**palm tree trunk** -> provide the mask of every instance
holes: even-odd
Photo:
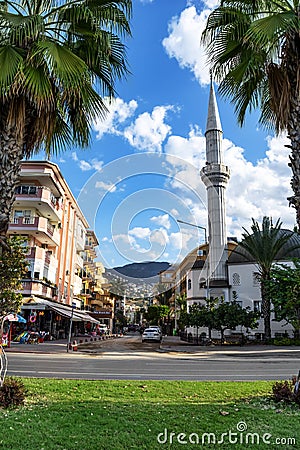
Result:
[[[287,71],[290,88],[290,109],[287,129],[290,142],[289,148],[291,149],[290,161],[289,166],[291,167],[292,173],[291,185],[294,195],[288,198],[290,206],[293,206],[296,210],[296,217],[298,232],[300,232],[300,107],[299,88],[300,52],[300,40],[298,35],[296,34],[293,39],[288,40],[287,57],[286,59],[289,63],[287,67]]]
[[[0,186],[0,244],[5,245],[5,240],[10,220],[11,213],[15,197],[15,189],[20,169],[20,166],[23,154],[22,146],[16,136],[15,131],[11,128],[6,130],[2,130],[0,134],[0,169],[1,173]]]
[[[294,99],[292,108],[293,112],[289,121],[288,134],[291,144],[290,146],[291,150],[290,161],[289,165],[292,170],[292,174],[291,185],[294,195],[288,198],[290,205],[296,209],[296,217],[298,232],[300,232],[300,132],[299,128],[300,120],[300,99]]]
[[[264,329],[265,339],[267,340],[271,339],[271,314],[270,301],[267,295],[266,290],[264,287],[264,280],[261,280],[261,290],[262,306],[261,310],[264,322]]]

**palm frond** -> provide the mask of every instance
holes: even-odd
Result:
[[[0,48],[0,68],[1,66],[0,75],[0,85],[1,93],[3,94],[7,92],[15,77],[18,71],[20,66],[23,61],[24,53],[22,50],[16,48],[11,45],[6,45]]]

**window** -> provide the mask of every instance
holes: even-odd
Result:
[[[239,274],[237,273],[233,273],[232,278],[232,284],[235,286],[240,286],[241,284],[241,279]]]
[[[192,289],[191,288],[191,279],[188,279],[188,290]]]
[[[253,284],[254,288],[256,286],[260,286],[260,276],[259,272],[253,272],[252,275]]]
[[[37,190],[36,186],[17,186],[15,190],[16,195],[17,194],[30,195],[36,195]]]
[[[199,282],[199,289],[203,289],[206,288],[206,280],[203,278],[201,278]]]
[[[261,312],[261,302],[259,301],[255,301],[254,299],[253,304],[253,310],[256,312]]]

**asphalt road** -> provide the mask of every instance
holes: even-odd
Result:
[[[55,378],[89,379],[94,380],[104,379],[167,380],[209,380],[220,381],[225,380],[236,381],[269,380],[290,379],[293,374],[297,374],[300,368],[299,352],[279,352],[253,353],[241,351],[200,351],[193,353],[166,351],[159,350],[159,344],[141,344],[139,337],[128,337],[130,338],[93,345],[87,345],[86,352],[80,352],[48,354],[40,352],[36,353],[8,353],[8,375],[15,376]]]

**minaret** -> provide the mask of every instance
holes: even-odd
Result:
[[[226,214],[226,208],[225,193],[227,184],[230,177],[230,170],[223,162],[222,139],[223,133],[217,105],[213,84],[211,80],[207,121],[205,137],[206,137],[206,164],[200,172],[201,178],[206,187],[207,193],[208,221],[209,239],[208,270],[210,287],[227,285],[227,275],[226,271],[227,249]]]

